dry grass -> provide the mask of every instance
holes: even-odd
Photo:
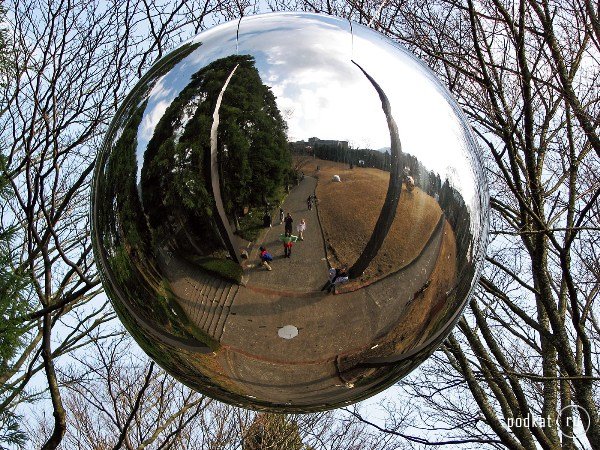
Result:
[[[389,181],[389,173],[378,169],[354,167],[351,171],[346,164],[316,159],[303,166],[305,174],[317,177],[318,183],[316,191],[319,202],[319,214],[328,250],[329,261],[332,265],[353,264],[361,253],[370,237],[383,205]],[[434,230],[442,212],[436,200],[416,187],[412,194],[403,189],[397,210],[395,219],[382,247],[363,275],[362,282],[374,280],[401,269],[415,259],[423,249]],[[340,175],[342,183],[332,181],[333,175]],[[316,171],[317,164],[321,169]]]

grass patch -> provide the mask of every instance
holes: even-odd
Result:
[[[203,270],[211,274],[240,285],[243,272],[243,270],[241,266],[235,262],[228,259],[209,257],[193,257],[188,260],[192,263]]]
[[[359,168],[349,169],[346,164],[316,159],[307,164],[304,170],[318,179],[316,193],[319,200],[318,211],[329,255],[333,265],[352,264],[357,260],[369,240],[385,200],[389,183],[389,172],[371,168]],[[361,277],[361,282],[379,279],[408,265],[418,257],[438,224],[442,211],[436,200],[417,187],[411,194],[403,188],[393,223],[382,246]],[[338,183],[332,181],[333,175],[340,175],[342,182]],[[316,172],[316,165],[320,165],[320,170]]]
[[[240,229],[236,233],[242,238],[246,240],[251,242],[255,241],[263,228],[263,219],[264,211],[260,211],[259,209],[253,209],[247,214],[239,220]]]

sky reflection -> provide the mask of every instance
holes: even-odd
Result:
[[[424,165],[459,188],[470,208],[476,207],[478,194],[473,183],[473,167],[469,150],[472,143],[469,131],[461,120],[462,112],[445,88],[428,68],[407,51],[371,29],[335,17],[302,13],[280,13],[247,17],[218,26],[195,37],[189,42],[201,42],[201,46],[158,80],[149,93],[148,102],[138,134],[138,170],[141,170],[142,155],[160,118],[173,100],[190,81],[192,74],[216,59],[234,54],[251,54],[254,58],[263,82],[270,87],[277,98],[278,106],[288,124],[289,141],[306,140],[311,137],[348,141],[352,147],[378,149],[390,147],[389,133],[379,98],[373,87],[351,60],[356,61],[378,82],[390,100],[394,117],[398,125],[403,151],[417,156]]]

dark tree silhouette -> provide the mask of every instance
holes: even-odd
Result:
[[[304,445],[299,431],[299,427],[297,423],[286,416],[281,414],[275,414],[259,413],[255,417],[252,423],[244,435],[243,440],[242,450],[265,450],[269,449],[288,450],[310,450],[310,447]]]
[[[353,62],[364,74],[371,83],[377,92],[382,103],[382,108],[385,115],[390,133],[391,145],[391,167],[388,188],[384,202],[380,214],[370,238],[362,253],[349,271],[350,278],[356,278],[361,276],[380,249],[394,220],[402,188],[402,184],[401,171],[402,167],[401,160],[401,143],[399,137],[397,126],[393,118],[389,101],[386,95],[376,81],[355,62]]]

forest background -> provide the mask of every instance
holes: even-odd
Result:
[[[589,0],[391,0],[387,1],[283,0],[185,0],[181,1],[5,0],[2,5],[0,132],[1,171],[0,290],[0,445],[33,448],[251,448],[378,449],[424,447],[435,445],[519,449],[600,448],[598,292],[600,288],[599,241],[600,5]],[[338,15],[372,27],[409,48],[432,68],[460,102],[479,140],[490,189],[491,237],[483,277],[456,330],[423,366],[386,393],[379,410],[355,408],[305,416],[265,416],[220,404],[182,386],[134,349],[102,291],[92,256],[89,229],[89,193],[91,172],[107,126],[129,90],[157,59],[187,38],[224,21],[269,11],[298,10]],[[514,418],[530,418],[526,425],[515,426]]]

